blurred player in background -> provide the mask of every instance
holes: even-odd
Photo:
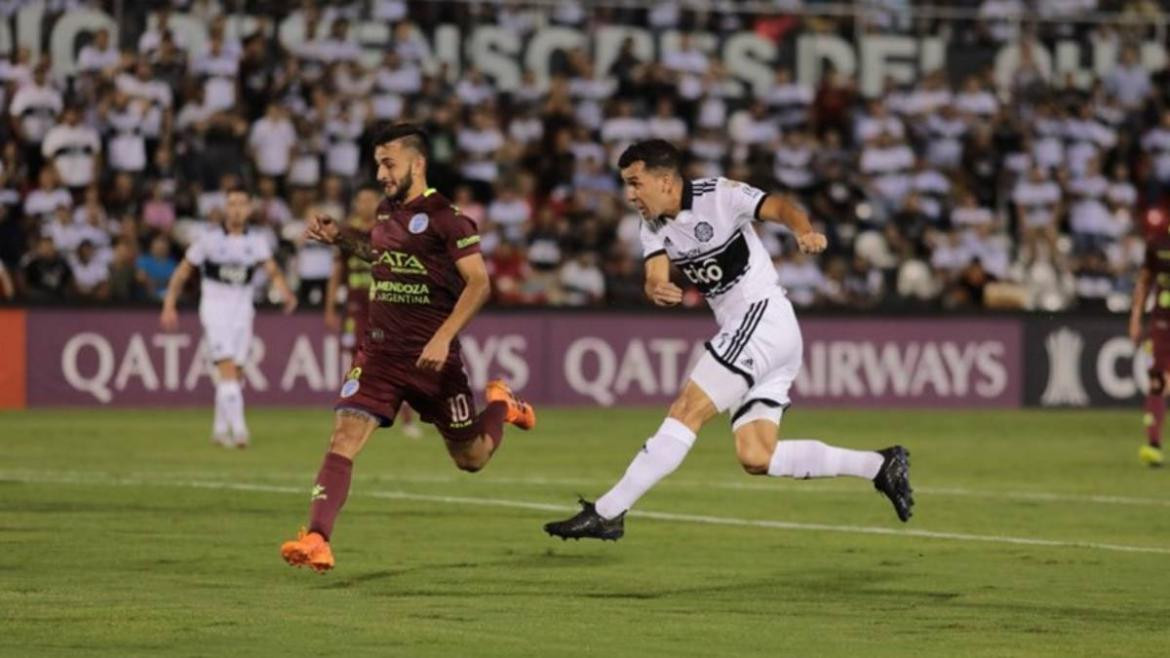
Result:
[[[748,474],[798,478],[850,476],[867,479],[890,500],[903,523],[910,518],[913,502],[909,480],[909,453],[899,445],[879,451],[848,450],[807,439],[778,441],[779,425],[802,361],[802,337],[792,306],[779,282],[770,258],[751,222],[760,220],[788,226],[804,253],[820,253],[828,244],[824,235],[814,231],[805,212],[780,196],[769,194],[746,184],[722,178],[686,180],[681,176],[681,153],[668,142],[658,139],[637,143],[625,151],[619,161],[627,199],[642,214],[641,236],[645,260],[645,294],[658,306],[672,306],[681,303],[683,291],[669,280],[672,262],[706,298],[720,326],[658,431],[646,441],[621,480],[595,504],[582,500],[582,511],[570,519],[545,525],[546,532],[556,537],[619,539],[624,533],[624,514],[645,492],[680,466],[702,425],[721,412],[730,412],[738,460]]]
[[[1139,450],[1139,459],[1151,467],[1161,466],[1164,460],[1161,448],[1161,437],[1166,407],[1165,401],[1168,371],[1170,371],[1170,232],[1159,216],[1159,221],[1153,221],[1147,236],[1145,258],[1137,278],[1133,294],[1129,326],[1129,336],[1139,348],[1151,351],[1152,361],[1149,371],[1149,387],[1145,402],[1144,424],[1146,429],[1146,442]],[[1143,326],[1143,316],[1151,291],[1154,295],[1149,325]],[[1142,336],[1149,339],[1142,345]]]
[[[282,557],[290,564],[326,571],[335,565],[330,542],[334,523],[349,493],[353,461],[377,427],[390,427],[403,401],[411,403],[423,421],[436,425],[457,468],[474,473],[487,464],[502,441],[505,422],[530,430],[537,420],[531,406],[515,397],[503,381],[489,381],[485,395],[488,405],[478,416],[461,357],[458,335],[489,298],[490,284],[475,224],[426,183],[429,140],[424,132],[406,123],[383,128],[373,139],[377,178],[385,193],[369,233],[342,226],[331,217],[311,218],[307,235],[371,263],[370,325],[335,405],[335,422],[328,450],[312,491],[309,529],[281,546]]]
[[[245,422],[243,396],[240,381],[240,369],[246,362],[253,335],[254,293],[253,275],[262,266],[282,298],[286,314],[297,307],[296,297],[288,287],[267,243],[260,234],[248,232],[248,220],[252,212],[251,198],[244,189],[233,189],[227,193],[224,225],[207,231],[191,245],[169,281],[160,321],[164,330],[172,331],[178,328],[177,300],[191,272],[198,270],[202,276],[199,313],[210,357],[216,366],[217,374],[212,440],[226,447],[247,447],[250,433]]]
[[[338,249],[332,272],[326,288],[325,301],[325,324],[332,331],[341,331],[341,343],[351,363],[368,329],[370,304],[371,264],[355,255],[347,256]],[[369,234],[374,225],[379,204],[382,198],[379,190],[372,186],[363,186],[358,192],[354,201],[354,214],[349,221],[350,229]],[[422,437],[422,429],[415,421],[409,405],[403,403],[399,416],[403,433],[410,438],[416,439]],[[346,290],[345,313],[343,321],[339,319],[335,308],[342,285]]]

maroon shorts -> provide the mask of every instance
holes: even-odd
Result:
[[[1154,318],[1149,323],[1148,327],[1149,337],[1152,344],[1153,358],[1153,369],[1165,372],[1170,371],[1170,318]]]
[[[334,408],[339,410],[347,408],[359,410],[375,416],[383,427],[390,427],[404,401],[417,411],[422,421],[434,425],[445,439],[452,442],[464,442],[473,440],[480,434],[474,398],[460,357],[454,352],[441,372],[425,371],[415,367],[415,359],[358,349]]]

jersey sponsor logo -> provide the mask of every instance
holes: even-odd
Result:
[[[727,291],[745,275],[750,265],[750,251],[742,231],[723,245],[711,251],[688,258],[680,258],[675,263],[682,273],[706,296],[714,296]]]
[[[255,267],[241,264],[224,264],[205,261],[201,269],[202,275],[206,278],[214,280],[228,285],[239,286],[247,285],[251,280]]]
[[[712,225],[705,221],[701,221],[695,226],[694,233],[696,238],[701,242],[709,242],[714,236],[714,229]]]
[[[429,217],[424,213],[420,213],[413,215],[409,221],[408,230],[413,234],[420,234],[425,231],[429,223]]]
[[[371,299],[381,302],[399,304],[429,304],[429,286],[424,283],[411,283],[396,281],[375,281],[371,287]]]
[[[393,273],[404,274],[414,274],[427,275],[427,269],[416,256],[407,253],[395,251],[386,251],[379,256],[375,264],[386,265]]]
[[[478,234],[470,236],[457,240],[456,245],[458,249],[462,249],[469,246],[479,243],[481,238]]]

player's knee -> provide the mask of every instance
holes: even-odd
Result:
[[[1149,372],[1149,389],[1151,394],[1156,395],[1162,395],[1165,391],[1165,376],[1163,372],[1159,370],[1151,369]]]
[[[772,455],[763,442],[755,441],[737,441],[736,447],[737,457],[744,471],[750,475],[765,475],[768,471]]]
[[[351,459],[357,455],[362,446],[362,437],[358,434],[346,430],[342,428],[338,428],[331,434],[329,451]]]
[[[473,473],[480,471],[486,464],[487,458],[468,452],[460,452],[452,455],[452,458],[458,469],[466,472]]]

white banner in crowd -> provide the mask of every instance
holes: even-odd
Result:
[[[676,48],[682,34],[676,31],[655,33],[641,27],[609,25],[588,32],[561,26],[545,26],[524,37],[501,27],[484,24],[465,32],[455,25],[441,25],[431,34],[418,33],[429,54],[428,64],[432,72],[444,63],[450,75],[457,75],[471,61],[503,91],[519,86],[524,71],[532,71],[540,84],[546,83],[555,51],[583,47],[593,54],[597,71],[607,71],[626,39],[633,39],[635,54],[648,61]],[[946,42],[938,37],[869,34],[854,41],[829,34],[796,34],[794,75],[801,84],[817,85],[829,61],[841,73],[856,78],[864,95],[876,95],[887,77],[903,83],[915,81],[920,74],[946,67]],[[694,43],[724,65],[745,91],[750,87],[761,91],[771,82],[779,54],[777,44],[748,30],[721,36],[706,33],[694,35]],[[1088,41],[1064,40],[1034,46],[1034,58],[1043,75],[1062,78],[1070,72],[1082,82],[1112,69],[1119,56],[1117,40]],[[112,16],[96,9],[63,13],[46,33],[55,74],[64,76],[75,72],[78,36],[104,28],[117,37],[117,26]],[[38,54],[44,47],[41,25],[46,12],[43,0],[26,4],[11,23],[0,21],[0,53],[10,52],[14,44]],[[380,62],[392,36],[390,26],[380,21],[358,21],[350,26],[350,37],[361,44],[366,63],[373,66]],[[203,52],[208,39],[207,25],[198,17],[174,13],[170,22],[179,43],[193,54]],[[297,10],[274,26],[279,40],[286,48],[305,42],[305,15]],[[1001,47],[995,58],[996,80],[1006,86],[1020,58],[1018,44]],[[1151,70],[1161,69],[1168,61],[1164,45],[1151,41],[1141,44],[1141,62]],[[228,34],[238,36],[253,31],[260,22],[255,16],[231,15],[228,22]],[[317,34],[328,34],[327,26],[319,26]]]

